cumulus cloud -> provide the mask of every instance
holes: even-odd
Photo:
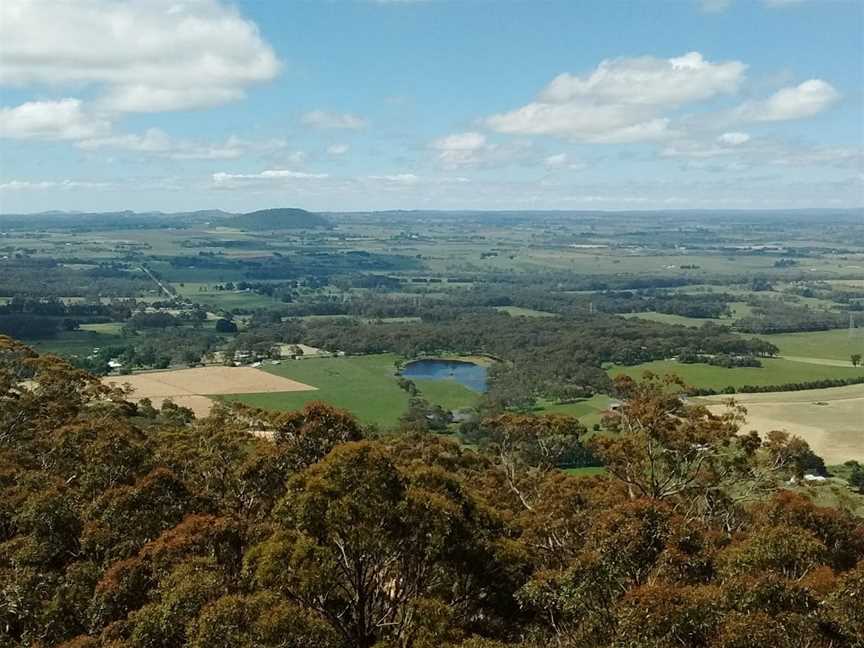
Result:
[[[261,37],[255,24],[243,18],[235,9],[215,0],[176,1],[172,0],[120,3],[104,0],[78,0],[74,2],[57,2],[53,0],[5,0],[0,6],[0,40],[3,44],[3,55],[0,59],[0,83],[7,85],[94,85],[101,89],[97,103],[101,111],[146,112],[207,107],[241,98],[249,85],[274,79],[281,64],[272,49]]]
[[[87,113],[78,99],[67,98],[56,101],[30,101],[13,108],[0,108],[0,137],[19,139],[72,140],[95,136],[108,130],[110,126],[108,122]]]
[[[734,110],[735,117],[748,121],[778,121],[799,119],[813,116],[833,105],[840,97],[839,92],[828,83],[820,79],[810,79],[796,86],[783,88],[766,99],[745,102]]]
[[[484,154],[494,150],[494,145],[489,144],[485,135],[477,132],[464,132],[446,136],[433,141],[431,146],[438,154],[439,161],[447,166],[456,166],[471,165],[479,163],[483,160]]]
[[[717,144],[729,146],[737,146],[745,143],[750,140],[750,135],[742,132],[726,132],[717,137]]]
[[[488,117],[484,122],[492,129],[503,133],[556,135],[582,141],[618,143],[656,140],[670,136],[669,119],[661,113],[686,103],[706,100],[719,95],[735,93],[744,75],[747,66],[737,61],[714,63],[706,60],[696,51],[679,57],[663,59],[652,57],[624,58],[605,60],[588,76],[578,76],[565,73],[556,77],[541,91],[536,100],[518,109]]]
[[[349,145],[345,144],[334,144],[327,147],[327,151],[328,155],[335,156],[340,156],[346,154],[349,150]]]
[[[699,52],[691,52],[682,56],[668,59],[658,59],[653,57],[623,58],[602,61],[595,71],[585,78],[564,73],[555,78],[540,94],[540,101],[552,103],[562,103],[585,97],[611,103],[662,105],[674,105],[709,98],[718,94],[735,92],[747,66],[737,61],[714,63],[706,61]]]
[[[116,150],[150,154],[180,160],[207,160],[236,159],[251,153],[270,153],[284,149],[288,146],[284,140],[276,139],[261,141],[248,140],[232,135],[223,142],[214,144],[174,138],[157,128],[150,128],[142,134],[126,134],[87,139],[78,142],[77,146],[84,150]]]
[[[349,113],[338,113],[321,110],[314,110],[304,114],[301,118],[301,123],[307,126],[322,129],[342,129],[357,130],[365,128],[367,124],[366,120],[356,115]]]

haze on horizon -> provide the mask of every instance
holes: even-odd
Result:
[[[437,0],[369,0],[296,3],[206,0],[141,2],[6,0],[0,7],[0,212],[223,209],[237,213],[280,204],[332,211],[391,209],[698,209],[847,208],[864,206],[864,65],[864,4],[856,1],[776,0],[699,0],[672,2],[497,3]]]

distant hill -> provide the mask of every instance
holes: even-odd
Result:
[[[276,208],[260,210],[240,215],[222,220],[219,224],[224,226],[247,230],[305,229],[324,227],[330,227],[329,221],[317,214],[298,208]]]

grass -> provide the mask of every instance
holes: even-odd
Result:
[[[60,332],[54,338],[35,340],[25,340],[23,341],[40,353],[50,353],[66,357],[75,356],[85,356],[90,355],[95,347],[102,347],[123,342],[123,338],[118,335],[90,330]]]
[[[178,283],[174,283],[174,287],[180,295],[204,306],[223,309],[242,308],[267,308],[279,303],[270,297],[250,291],[216,291],[213,284],[198,282],[184,282],[182,286]]]
[[[598,394],[586,399],[582,399],[573,403],[560,404],[547,401],[539,401],[536,413],[541,414],[551,413],[562,414],[576,417],[590,430],[595,423],[600,424],[602,417],[602,412],[608,408],[611,399],[607,396],[602,394]]]
[[[286,410],[298,409],[309,401],[320,400],[352,412],[365,424],[374,424],[384,428],[396,427],[399,417],[407,410],[409,395],[397,386],[394,363],[399,357],[393,354],[377,354],[377,355],[325,358],[286,362],[280,365],[268,365],[263,367],[266,371],[316,387],[316,391],[306,392],[224,395],[225,399],[267,409]],[[475,403],[478,395],[459,384],[448,381],[416,381],[423,397],[448,409],[464,407]]]
[[[119,335],[123,327],[123,322],[109,322],[106,323],[80,324],[80,331],[88,331],[96,333],[112,335]]]
[[[420,396],[432,403],[440,405],[446,409],[455,410],[470,407],[476,405],[480,395],[457,382],[449,380],[414,379],[414,381],[420,392]]]
[[[855,492],[846,484],[845,480],[834,478],[829,478],[828,482],[811,485],[807,484],[801,484],[789,489],[808,497],[816,506],[843,509],[858,517],[864,518],[864,495]]]
[[[851,337],[849,329],[839,329],[824,331],[763,335],[759,337],[777,346],[780,350],[780,355],[785,356],[845,361],[851,364],[850,355],[854,353],[864,353],[864,329],[853,329]]]
[[[720,389],[728,386],[739,387],[747,385],[761,386],[812,381],[835,378],[846,378],[864,376],[864,368],[838,367],[801,362],[779,358],[775,359],[762,359],[763,368],[750,367],[729,369],[700,363],[685,364],[672,360],[656,361],[628,367],[614,366],[608,370],[611,375],[625,374],[638,379],[646,370],[660,375],[672,373],[682,378],[686,384],[697,387]]]
[[[731,324],[732,320],[724,319],[695,318],[671,314],[652,312],[642,312],[638,313],[627,313],[622,317],[643,319],[667,324],[688,326],[689,327],[699,327],[708,322]]]

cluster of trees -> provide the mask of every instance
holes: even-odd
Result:
[[[552,645],[574,648],[662,647],[727,648],[754,646],[833,648],[861,646],[864,622],[864,524],[843,510],[823,508],[776,485],[802,471],[810,453],[805,443],[780,433],[737,435],[741,413],[716,414],[682,403],[662,381],[620,383],[628,402],[607,424],[616,433],[587,442],[610,473],[606,476],[571,478],[556,467],[584,438],[584,429],[569,417],[505,415],[484,421],[484,446],[473,451],[430,434],[372,439],[348,414],[316,403],[294,414],[222,409],[198,422],[181,409],[129,404],[126,395],[52,357],[38,357],[22,345],[5,338],[0,339],[0,641],[5,645],[131,648],[189,646],[196,648],[536,648]]]
[[[69,331],[77,329],[82,323],[97,323],[129,318],[135,305],[135,300],[119,300],[108,304],[98,303],[66,303],[55,297],[33,297],[25,295],[17,295],[4,304],[0,306],[0,334],[31,339],[51,338],[61,331]]]
[[[689,294],[669,292],[663,288],[653,287],[637,290],[607,290],[577,294],[569,290],[562,290],[559,284],[541,283],[523,286],[484,284],[453,298],[454,301],[473,306],[516,306],[565,315],[579,314],[591,310],[608,313],[631,313],[652,311],[696,318],[718,318],[732,314],[728,304],[736,299],[725,293],[711,293]]]
[[[601,366],[607,362],[629,365],[671,357],[680,353],[761,357],[776,355],[778,349],[771,343],[755,338],[750,339],[730,333],[728,329],[710,324],[698,328],[676,327],[648,321],[584,313],[566,318],[516,318],[492,311],[457,311],[447,318],[439,311],[437,320],[417,323],[363,323],[356,320],[319,321],[305,329],[304,339],[314,346],[353,353],[395,352],[408,358],[444,352],[485,353],[504,360],[489,374],[490,398],[501,400],[505,406],[529,406],[535,397],[549,397],[564,400],[609,390],[609,378]]]
[[[848,325],[848,313],[813,309],[806,306],[789,304],[775,299],[766,299],[755,302],[752,306],[752,313],[735,321],[735,328],[742,332],[758,334],[792,332],[816,331],[842,328]]]
[[[102,375],[111,372],[107,362],[112,359],[121,362],[124,373],[137,368],[165,369],[170,366],[179,364],[191,366],[197,365],[205,354],[215,351],[222,343],[221,337],[211,330],[201,328],[173,327],[164,329],[146,329],[135,335],[125,336],[117,342],[100,347],[99,350],[87,356],[72,358],[73,365],[95,374]]]
[[[761,367],[762,364],[760,359],[750,355],[737,355],[724,353],[715,355],[707,355],[689,352],[684,352],[677,357],[678,361],[682,363],[703,363],[726,368],[745,367]]]
[[[0,259],[0,296],[36,296],[37,298],[78,296],[90,299],[101,297],[134,297],[152,288],[152,282],[141,274],[115,268],[110,270],[110,266],[100,266],[95,268],[83,269],[61,264],[58,259],[25,257],[21,258],[12,257],[8,259]]]

